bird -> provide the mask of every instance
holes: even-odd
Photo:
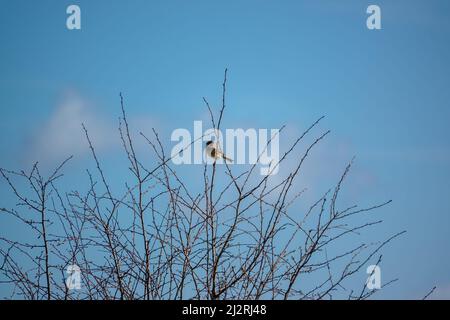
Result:
[[[207,141],[206,144],[206,154],[212,158],[216,160],[219,159],[223,159],[229,162],[234,162],[229,158],[219,149],[217,144],[215,142],[211,141]]]

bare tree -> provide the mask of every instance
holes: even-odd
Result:
[[[290,156],[299,161],[286,176],[273,183],[271,175],[261,176],[255,173],[256,164],[237,174],[234,166],[203,165],[202,190],[193,190],[177,172],[157,132],[153,129],[152,138],[140,133],[140,138],[145,140],[157,163],[153,168],[147,168],[137,154],[125,111],[124,100],[120,94],[121,112],[119,131],[123,148],[128,160],[133,183],[126,183],[122,194],[113,192],[87,128],[82,125],[96,168],[95,173],[87,170],[88,190],[64,192],[58,186],[66,160],[48,177],[43,177],[36,163],[29,172],[0,169],[1,175],[18,202],[14,208],[0,208],[1,212],[16,219],[23,225],[27,240],[0,237],[0,282],[10,288],[10,298],[37,299],[328,299],[334,297],[366,299],[375,291],[367,291],[365,283],[359,288],[346,288],[345,281],[367,266],[370,261],[381,263],[380,249],[404,232],[397,233],[383,241],[367,244],[359,240],[358,233],[380,224],[382,220],[372,220],[368,214],[387,205],[388,201],[364,208],[354,206],[338,209],[338,198],[353,161],[348,164],[335,186],[325,193],[306,210],[301,212],[292,206],[302,195],[302,190],[296,190],[295,184],[310,153],[330,132],[321,133],[302,151],[299,146],[323,118],[319,118],[293,142],[274,166],[281,166]],[[213,127],[220,130],[226,105],[227,74],[225,70],[221,106],[216,117],[208,101],[204,99]],[[82,280],[82,290],[68,290],[65,281],[65,271],[68,265],[78,265]],[[353,247],[340,247],[339,240],[354,237]],[[361,224],[354,217],[368,215]]]

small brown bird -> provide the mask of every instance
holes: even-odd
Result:
[[[234,162],[224,154],[218,147],[216,143],[212,141],[208,141],[207,143],[206,141],[206,151],[207,155],[214,159],[223,159],[229,162]]]

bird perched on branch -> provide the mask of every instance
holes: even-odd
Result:
[[[234,162],[229,158],[221,151],[216,142],[211,141],[207,141],[209,142],[206,142],[206,154],[210,157],[216,160],[219,159],[223,159],[229,162]]]

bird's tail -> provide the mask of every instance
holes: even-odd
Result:
[[[222,155],[223,159],[227,161],[232,163],[233,161],[233,160],[229,158],[224,155]]]

